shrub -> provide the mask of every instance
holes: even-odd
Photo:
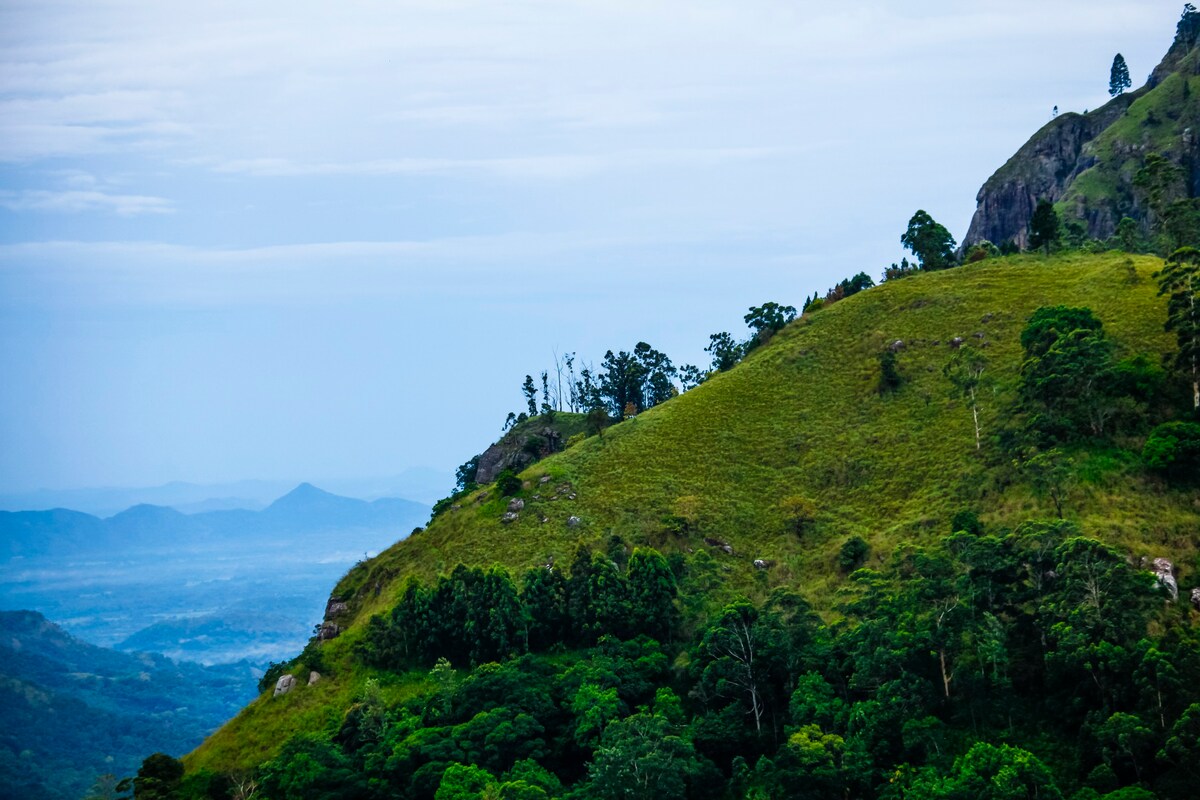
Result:
[[[951,533],[966,532],[975,535],[979,535],[983,533],[983,526],[977,514],[973,510],[963,509],[954,514],[951,521]]]
[[[547,439],[542,436],[534,434],[529,436],[524,442],[522,446],[522,450],[529,455],[535,458],[539,458],[546,450],[548,445]]]
[[[522,489],[522,482],[519,476],[511,469],[504,469],[497,475],[496,484],[501,496],[512,496]]]
[[[849,572],[859,567],[864,561],[869,552],[869,546],[865,540],[858,536],[853,536],[844,543],[840,550],[837,561],[839,569],[845,572]]]
[[[1143,448],[1142,457],[1146,467],[1162,473],[1173,479],[1188,479],[1195,480],[1200,474],[1200,424],[1187,422],[1170,422],[1158,426],[1152,431]]]
[[[879,390],[881,394],[897,390],[902,385],[903,379],[898,368],[898,361],[895,352],[886,348],[879,356],[880,373],[879,380]]]
[[[580,432],[572,435],[567,440],[565,446],[566,448],[570,448],[584,441],[588,436],[584,433]]]

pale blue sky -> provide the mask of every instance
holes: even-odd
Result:
[[[298,480],[392,475],[417,465],[449,471],[495,439],[507,411],[519,409],[521,378],[550,365],[553,350],[576,350],[585,361],[645,339],[680,362],[702,363],[709,332],[741,332],[745,307],[768,300],[792,303],[862,269],[875,277],[902,254],[897,240],[913,210],[925,208],[961,238],[982,182],[1058,107],[1077,111],[1104,103],[1111,57],[1121,50],[1138,86],[1169,46],[1182,2],[813,2],[786,0],[655,2],[143,2],[4,1],[0,12],[0,491],[254,478]]]

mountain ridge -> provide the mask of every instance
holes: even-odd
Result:
[[[366,527],[376,528],[408,524],[428,511],[428,506],[401,498],[384,498],[368,501],[332,494],[307,483],[302,483],[260,511],[237,509],[183,513],[171,507],[142,503],[105,518],[67,509],[54,509],[47,511],[0,511],[0,540],[5,550],[0,553],[9,558],[64,552],[86,553],[108,548],[177,546],[184,540],[203,541],[248,531],[300,534],[327,529]]]

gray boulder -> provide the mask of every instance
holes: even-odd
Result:
[[[1191,592],[1191,602],[1194,608],[1198,611],[1200,611],[1200,587],[1194,587]]]
[[[568,517],[567,523],[568,527],[573,528],[578,527],[581,523],[581,519],[577,516],[571,515],[573,516]]]
[[[287,693],[294,688],[296,682],[295,677],[289,674],[285,674],[278,679],[274,691],[273,698]]]
[[[519,512],[525,507],[525,500],[518,498],[513,498],[509,503],[507,509],[510,512]]]
[[[321,676],[318,672],[314,671],[310,671],[308,679],[308,685],[311,686],[316,684],[321,680]]]

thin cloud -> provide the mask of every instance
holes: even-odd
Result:
[[[31,190],[22,192],[0,191],[0,206],[14,212],[44,212],[63,213],[108,212],[127,217],[151,214],[168,214],[175,210],[170,200],[160,197],[142,195],[112,194],[99,191],[69,190],[62,191]]]
[[[459,159],[425,158],[382,159],[363,161],[309,163],[279,158],[237,159],[213,164],[212,168],[218,172],[263,177],[353,176],[381,176],[410,174],[481,173],[510,178],[535,178],[558,179],[588,176],[615,170],[635,169],[649,166],[700,165],[771,158],[793,152],[796,148],[745,147],[741,148],[720,148],[635,150],[589,155],[540,155],[532,156]]]

